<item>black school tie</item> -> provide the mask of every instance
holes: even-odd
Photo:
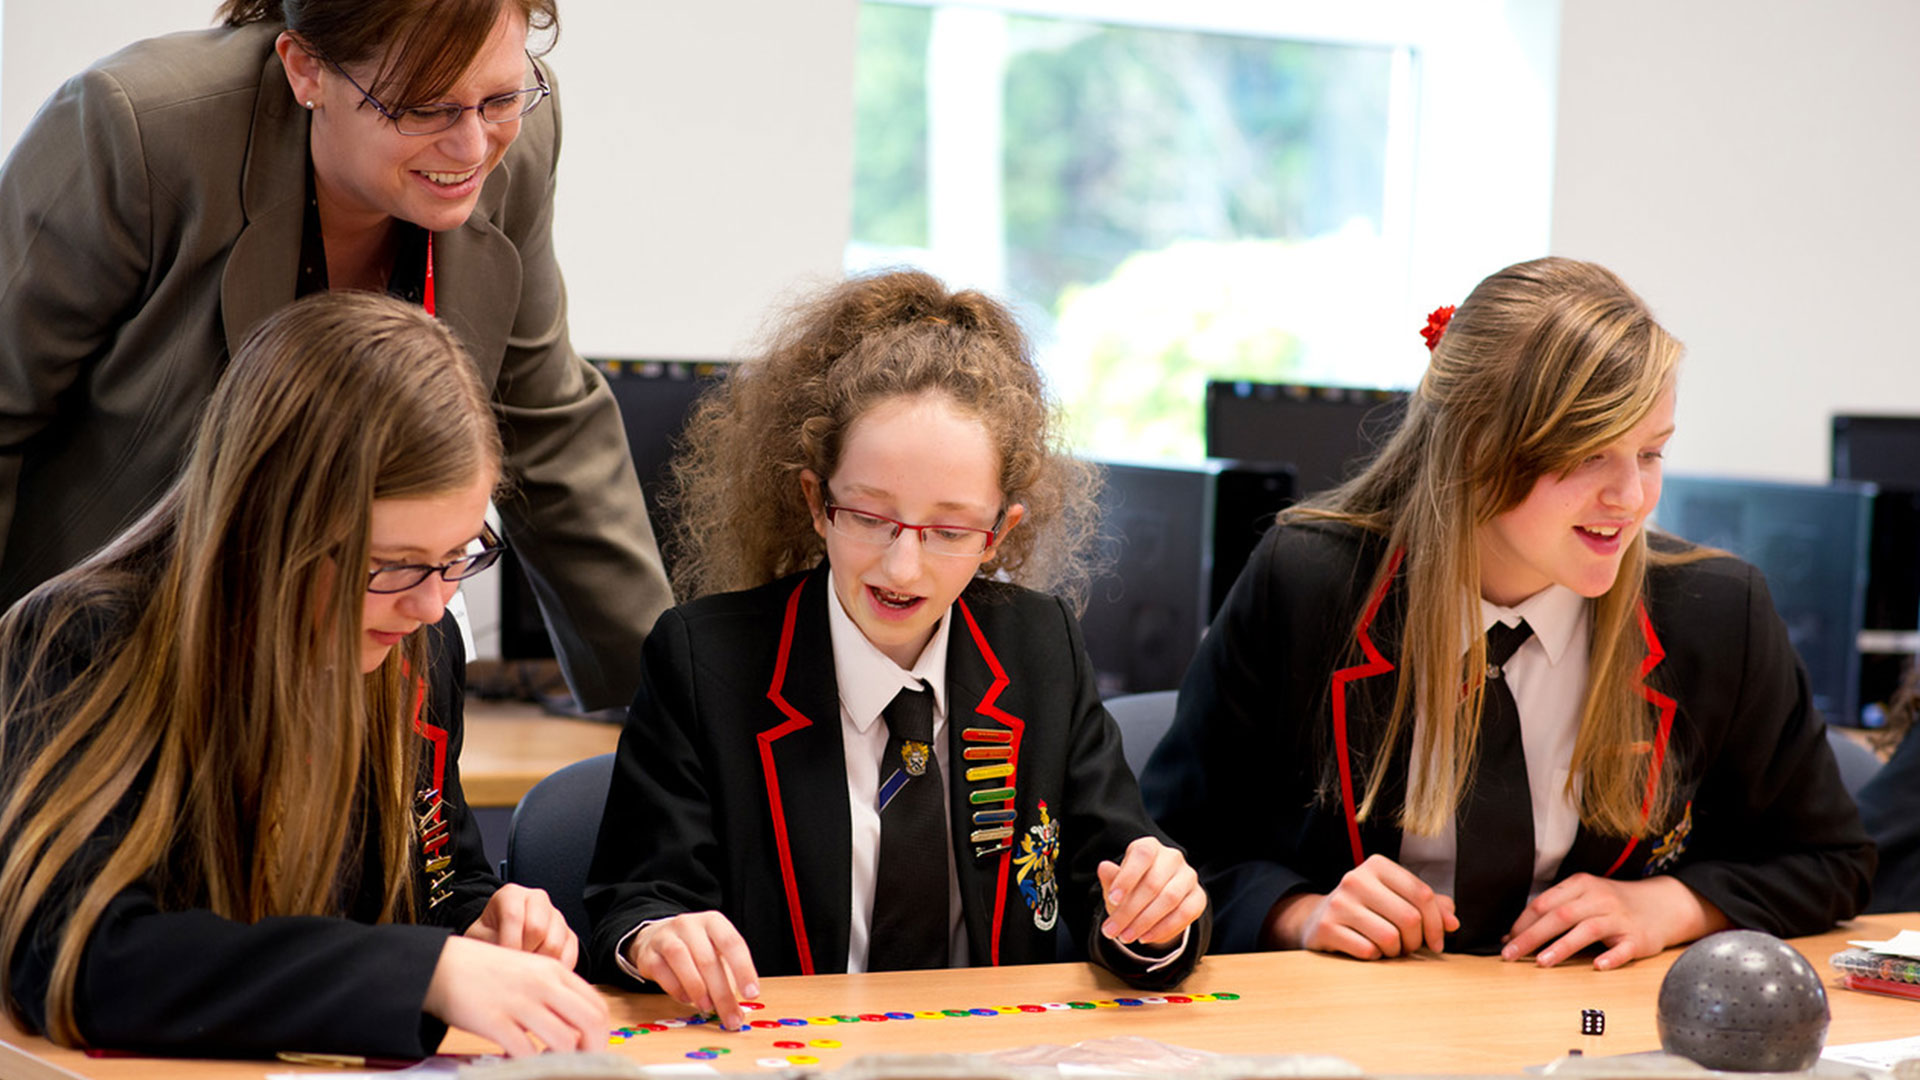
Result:
[[[949,961],[949,900],[947,858],[947,817],[942,776],[933,748],[933,697],[925,688],[917,690],[902,689],[883,712],[890,733],[881,762],[879,794],[881,829],[868,967],[872,971],[946,968]]]
[[[1481,711],[1478,755],[1471,786],[1459,807],[1456,826],[1455,905],[1461,928],[1446,941],[1450,950],[1495,954],[1528,900],[1534,865],[1534,833],[1529,781],[1517,707],[1501,669],[1534,631],[1524,620],[1515,628],[1498,621],[1488,630],[1486,679]]]

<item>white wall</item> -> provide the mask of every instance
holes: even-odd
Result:
[[[1920,234],[1920,69],[1912,54],[1920,35],[1920,7],[1907,0],[1689,0],[1563,0],[1552,240],[1555,253],[1599,260],[1623,274],[1690,349],[1681,380],[1679,430],[1667,456],[1674,471],[1816,480],[1828,475],[1828,416],[1835,412],[1920,413],[1920,264],[1911,251]]]
[[[0,156],[4,156],[39,106],[62,82],[94,60],[136,40],[167,32],[210,25],[216,0],[64,0],[54,3],[0,2]]]
[[[856,0],[737,0],[733,2],[562,0],[562,35],[551,57],[562,81],[567,108],[556,244],[568,283],[572,337],[586,355],[731,359],[751,340],[770,304],[803,280],[837,276],[850,229]]]

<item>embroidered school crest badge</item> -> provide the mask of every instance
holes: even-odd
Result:
[[[1058,913],[1058,886],[1055,867],[1060,848],[1060,824],[1050,817],[1046,803],[1043,799],[1039,804],[1040,822],[1029,829],[1020,842],[1021,852],[1013,861],[1018,868],[1017,879],[1018,886],[1032,913],[1036,929],[1050,930],[1056,925]]]
[[[1677,863],[1686,848],[1691,829],[1691,800],[1684,808],[1680,821],[1666,833],[1652,851],[1643,871],[1643,876],[1650,876],[1667,870]]]
[[[911,740],[903,740],[900,753],[903,767],[909,776],[918,777],[925,773],[930,757],[930,749],[928,743]]]

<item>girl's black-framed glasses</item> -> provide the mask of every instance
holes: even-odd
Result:
[[[507,546],[490,525],[484,525],[479,537],[471,543],[467,555],[443,564],[405,564],[386,566],[369,572],[367,591],[378,594],[392,594],[409,591],[435,575],[448,582],[459,582],[483,572],[496,563]]]

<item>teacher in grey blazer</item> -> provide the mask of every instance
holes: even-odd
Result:
[[[550,238],[560,127],[550,74],[528,50],[529,37],[555,27],[553,0],[225,0],[221,27],[138,42],[75,76],[42,108],[0,170],[0,605],[77,562],[149,506],[172,481],[199,411],[236,345],[267,315],[301,295],[334,287],[384,291],[424,305],[453,328],[476,362],[501,424],[513,494],[500,503],[507,538],[526,563],[575,693],[588,708],[626,704],[638,681],[631,663],[658,613],[671,601],[616,407],[605,380],[570,347],[564,290]]]

